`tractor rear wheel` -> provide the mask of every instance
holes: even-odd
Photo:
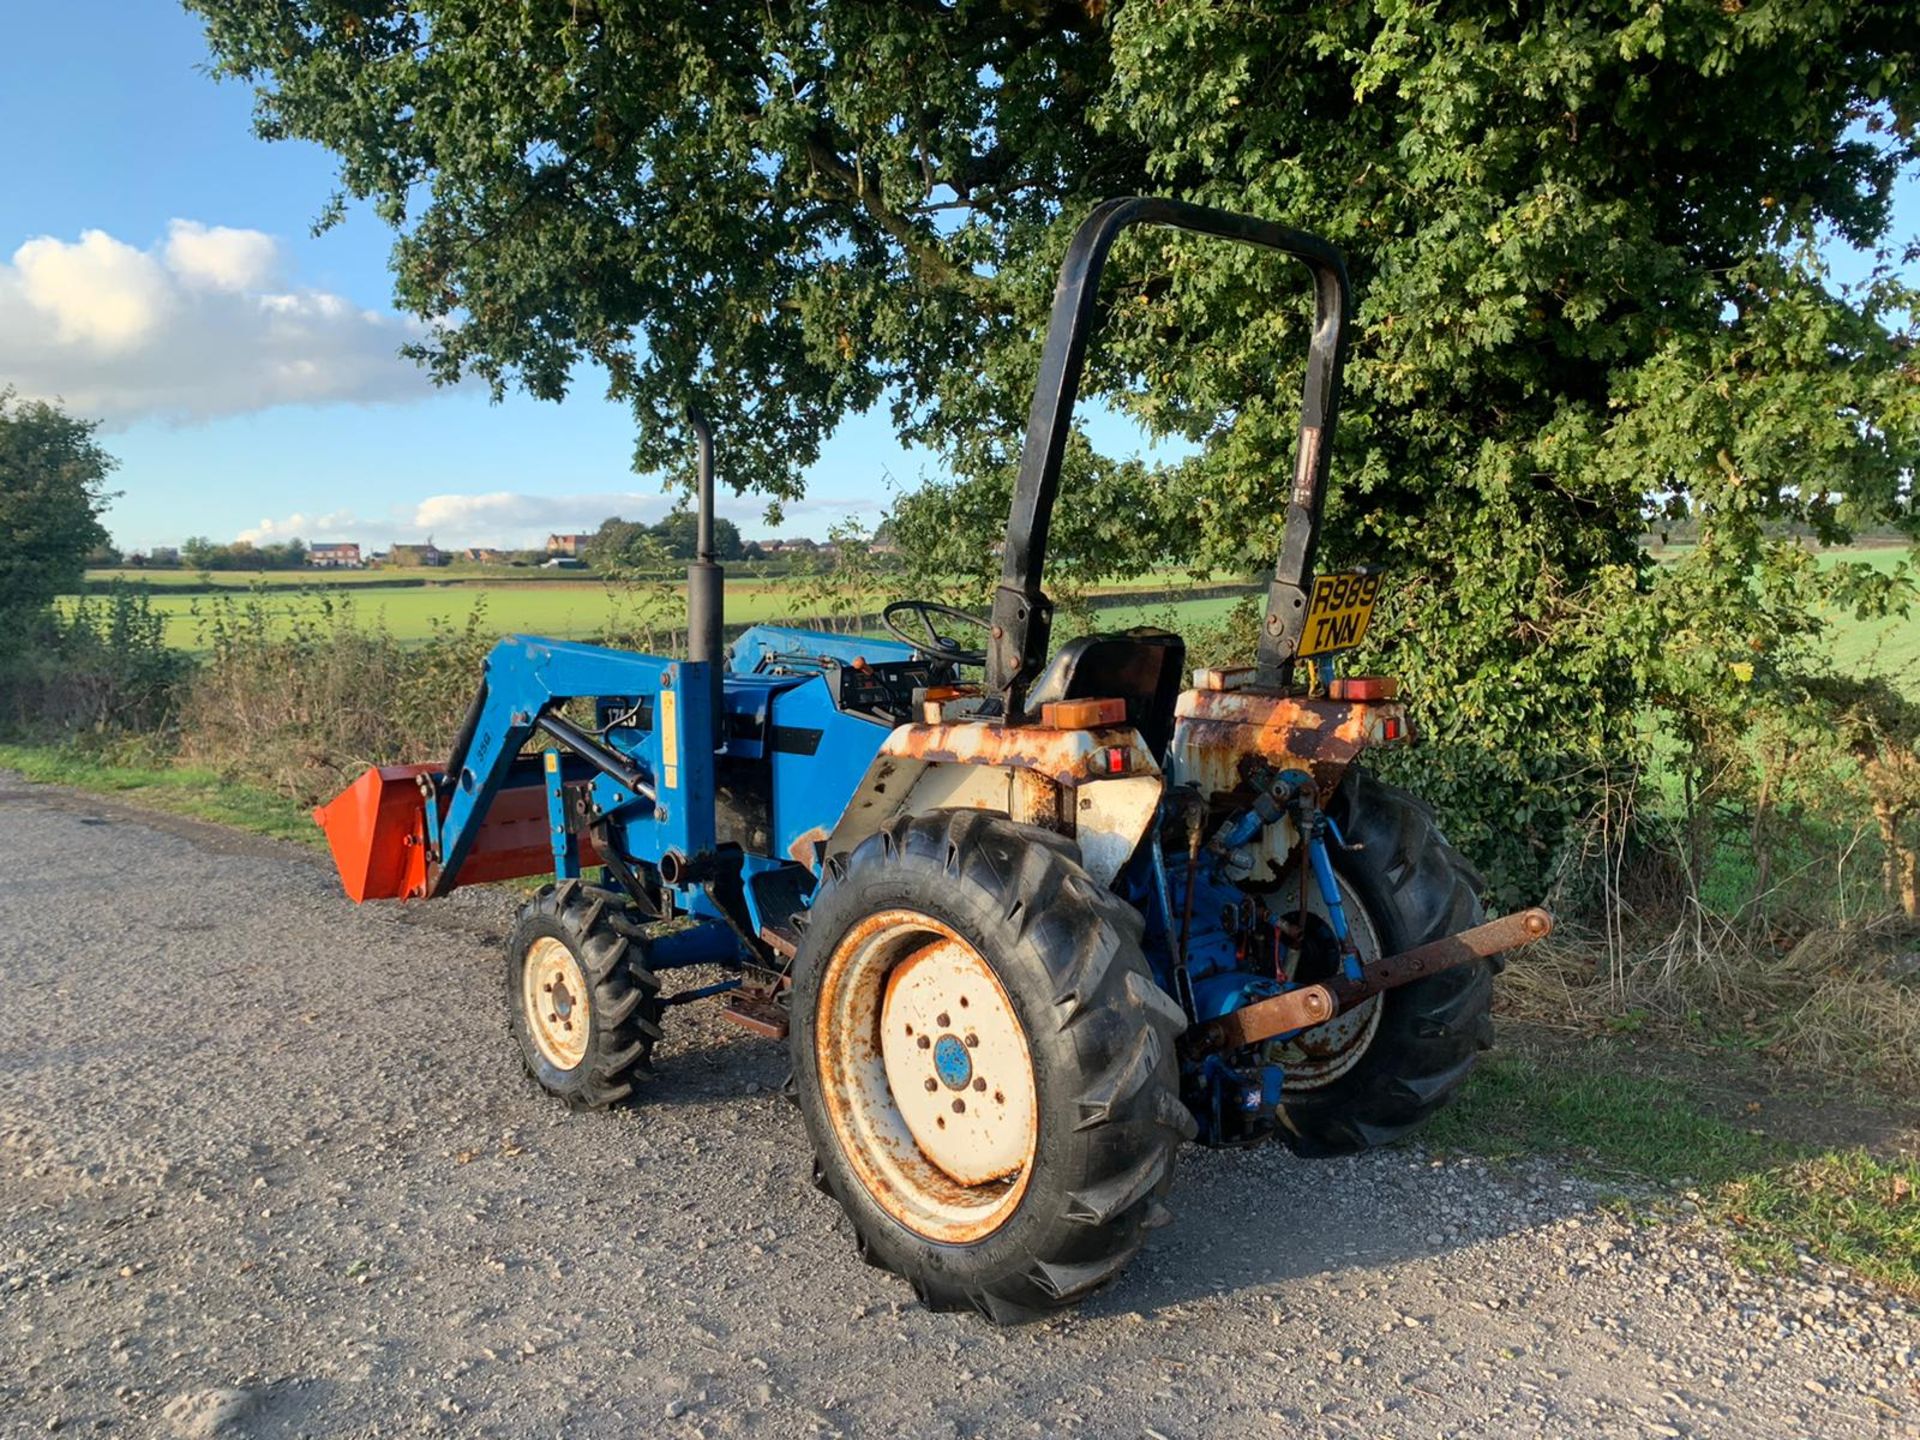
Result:
[[[1288,1069],[1281,1107],[1282,1135],[1296,1152],[1310,1156],[1348,1154],[1381,1146],[1406,1136],[1453,1098],[1492,1039],[1491,998],[1495,964],[1479,961],[1385,992],[1347,1014],[1296,1038],[1277,1056]],[[1430,807],[1409,792],[1350,769],[1327,809],[1350,848],[1334,850],[1335,869],[1363,961],[1393,954],[1482,923],[1481,878],[1441,833]],[[1315,963],[1311,947],[1302,966]],[[1315,916],[1304,917],[1311,934]],[[1330,952],[1323,964],[1338,963]]]
[[[997,816],[969,810],[900,818],[827,866],[795,964],[790,1008],[796,1093],[815,1149],[815,1181],[847,1211],[863,1259],[904,1276],[930,1309],[974,1308],[997,1323],[1018,1322],[1077,1301],[1120,1273],[1162,1219],[1177,1146],[1194,1125],[1179,1097],[1174,1042],[1186,1022],[1179,1008],[1150,978],[1135,911],[1089,878],[1071,841]]]
[[[510,1026],[528,1073],[541,1087],[578,1109],[602,1109],[628,1097],[637,1078],[648,1072],[651,1049],[660,1035],[659,980],[646,968],[639,941],[614,926],[624,915],[624,900],[615,894],[572,880],[544,887],[524,908],[507,945],[506,994]]]

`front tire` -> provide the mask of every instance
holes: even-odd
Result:
[[[1404,1138],[1453,1099],[1493,1037],[1491,1006],[1495,964],[1482,960],[1444,971],[1380,995],[1359,1055],[1325,1083],[1295,1083],[1282,1090],[1281,1134],[1303,1156],[1333,1156],[1373,1149]],[[1333,851],[1342,888],[1359,901],[1383,956],[1482,924],[1481,878],[1444,837],[1429,806],[1411,793],[1354,768],[1348,771],[1327,809],[1350,848]]]
[[[609,892],[571,880],[544,887],[524,908],[507,944],[505,985],[510,1027],[530,1078],[575,1109],[603,1109],[629,1097],[637,1079],[648,1073],[652,1046],[661,1036],[658,979],[645,965],[640,942],[627,933],[623,899]]]
[[[847,1211],[862,1258],[902,1275],[931,1309],[973,1308],[998,1323],[1018,1322],[1075,1303],[1117,1275],[1141,1248],[1146,1231],[1164,1219],[1176,1148],[1194,1126],[1179,1098],[1174,1042],[1186,1022],[1178,1006],[1155,985],[1141,950],[1136,912],[1087,877],[1074,846],[1049,832],[970,810],[901,818],[827,866],[794,967],[791,1040],[797,1096],[815,1151],[815,1181]]]

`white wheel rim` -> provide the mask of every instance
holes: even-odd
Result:
[[[522,1002],[529,1035],[539,1055],[562,1072],[577,1068],[584,1058],[590,1038],[591,1008],[586,977],[576,957],[563,941],[551,936],[538,937],[528,948],[522,970]]]
[[[816,1014],[816,1059],[826,1108],[842,1152],[873,1199],[897,1221],[930,1240],[962,1244],[990,1234],[1010,1217],[1024,1193],[1038,1142],[1038,1102],[1034,1071],[1025,1032],[1005,990],[984,958],[952,929],[920,912],[893,909],[869,917],[844,936],[825,965]]]
[[[1331,1084],[1349,1072],[1369,1049],[1380,1024],[1383,997],[1377,994],[1328,1021],[1269,1047],[1268,1057],[1284,1067],[1284,1090],[1295,1092],[1310,1091]],[[1381,949],[1369,917],[1355,892],[1343,877],[1336,876],[1349,930],[1363,965],[1381,958]],[[1327,906],[1316,885],[1311,888],[1306,912],[1324,922],[1328,919]]]

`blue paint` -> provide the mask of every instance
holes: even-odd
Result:
[[[566,795],[561,753],[557,750],[549,749],[542,754],[550,842],[554,858],[554,874],[557,880],[576,878],[580,876],[577,841],[567,820],[565,805]]]
[[[940,1037],[933,1047],[935,1071],[941,1083],[951,1090],[964,1090],[972,1080],[973,1070],[968,1049],[959,1038],[950,1033]]]
[[[836,634],[816,630],[772,625],[756,625],[743,632],[729,647],[729,670],[736,674],[763,674],[775,665],[798,669],[817,668],[822,660],[848,665],[861,658],[871,663],[912,660],[917,652],[898,640]]]
[[[1316,827],[1307,840],[1310,863],[1328,912],[1328,922],[1341,951],[1343,973],[1348,980],[1358,982],[1362,977],[1362,968],[1352,941],[1347,918],[1337,879],[1333,870],[1322,827]]]

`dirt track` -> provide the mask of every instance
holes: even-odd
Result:
[[[511,902],[485,891],[425,909],[352,908],[311,853],[0,776],[0,1434],[255,1435],[1026,1435],[1820,1435],[1920,1432],[1920,1325],[1908,1309],[1815,1267],[1780,1282],[1741,1277],[1707,1234],[1630,1228],[1595,1208],[1590,1187],[1543,1167],[1507,1173],[1409,1150],[1310,1166],[1276,1150],[1187,1154],[1167,1227],[1120,1283],[1072,1316],[1011,1332],[919,1310],[901,1284],[858,1263],[835,1207],[809,1187],[799,1118],[775,1092],[786,1067],[781,1050],[681,1013],[642,1106],[613,1115],[570,1116],[521,1080],[502,1024],[498,950]]]

